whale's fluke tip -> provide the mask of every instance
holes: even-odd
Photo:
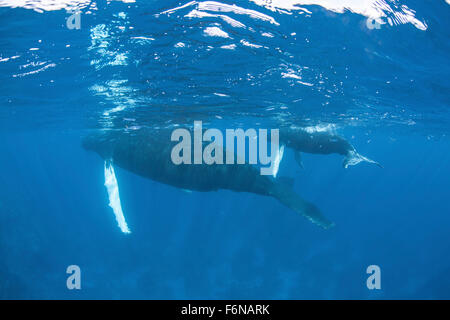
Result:
[[[333,222],[331,222],[327,225],[323,226],[324,229],[327,230],[335,227],[337,225]]]
[[[350,150],[344,159],[343,163],[343,167],[346,169],[350,166],[355,165],[361,162],[366,162],[377,165],[378,167],[383,168],[384,168],[381,164],[360,154],[354,150]]]

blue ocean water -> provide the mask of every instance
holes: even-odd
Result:
[[[446,1],[369,1],[298,0],[206,1],[22,1],[0,0],[0,299],[450,299],[450,209],[448,184],[450,176],[450,69],[449,65],[450,7]],[[325,231],[269,197],[228,191],[190,193],[116,168],[121,203],[131,234],[123,234],[118,227],[104,185],[104,163],[100,157],[81,148],[81,138],[97,130],[128,128],[147,125],[167,127],[198,120],[223,128],[278,127],[292,125],[327,130],[346,138],[360,153],[383,164],[383,168],[362,163],[344,170],[341,155],[303,154],[303,170],[296,163],[291,149],[286,151],[278,175],[295,178],[294,190],[316,205],[337,226]],[[67,266],[78,265],[82,271],[81,290],[67,290]],[[381,290],[369,290],[366,285],[368,265],[379,265],[381,272]]]

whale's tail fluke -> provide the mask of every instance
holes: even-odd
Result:
[[[366,162],[374,164],[381,168],[383,168],[383,166],[379,163],[375,161],[363,156],[360,154],[355,150],[350,150],[347,154],[343,162],[343,166],[344,168],[348,168],[348,166],[355,165],[361,162]]]
[[[302,198],[295,192],[293,190],[291,186],[283,184],[279,184],[277,190],[273,196],[283,204],[291,209],[297,213],[302,215],[312,222],[316,224],[325,229],[328,229],[334,226],[334,223],[327,219],[320,211],[315,205],[307,201]]]

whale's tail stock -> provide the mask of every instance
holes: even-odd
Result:
[[[354,149],[349,151],[348,152],[343,161],[343,167],[346,168],[351,165],[355,165],[361,162],[366,162],[377,165],[378,167],[383,168],[383,166],[379,163],[364,156],[360,154]]]
[[[279,183],[273,196],[280,202],[294,211],[302,215],[315,224],[316,224],[325,229],[328,229],[334,226],[334,223],[327,219],[314,204],[309,202],[305,200],[301,197],[292,189],[292,185],[284,183]]]

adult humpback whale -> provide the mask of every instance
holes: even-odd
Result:
[[[277,180],[270,176],[261,175],[258,169],[254,166],[246,164],[200,164],[183,164],[175,165],[171,160],[171,153],[173,145],[170,139],[171,130],[143,128],[131,131],[123,130],[105,130],[85,137],[82,144],[85,149],[95,151],[106,161],[112,161],[115,165],[144,177],[179,188],[198,191],[216,191],[220,189],[225,189],[240,192],[248,192],[273,197],[297,213],[301,214],[313,222],[326,229],[334,225],[323,216],[315,205],[306,201],[293,191],[291,186],[281,179]]]
[[[290,127],[280,129],[280,143],[295,151],[295,159],[302,168],[303,166],[300,152],[303,152],[317,154],[329,154],[336,153],[345,156],[343,163],[344,168],[346,168],[350,165],[355,165],[361,162],[367,162],[382,167],[379,163],[359,154],[353,146],[345,139],[335,134],[325,131],[312,130],[308,128],[298,127]]]

